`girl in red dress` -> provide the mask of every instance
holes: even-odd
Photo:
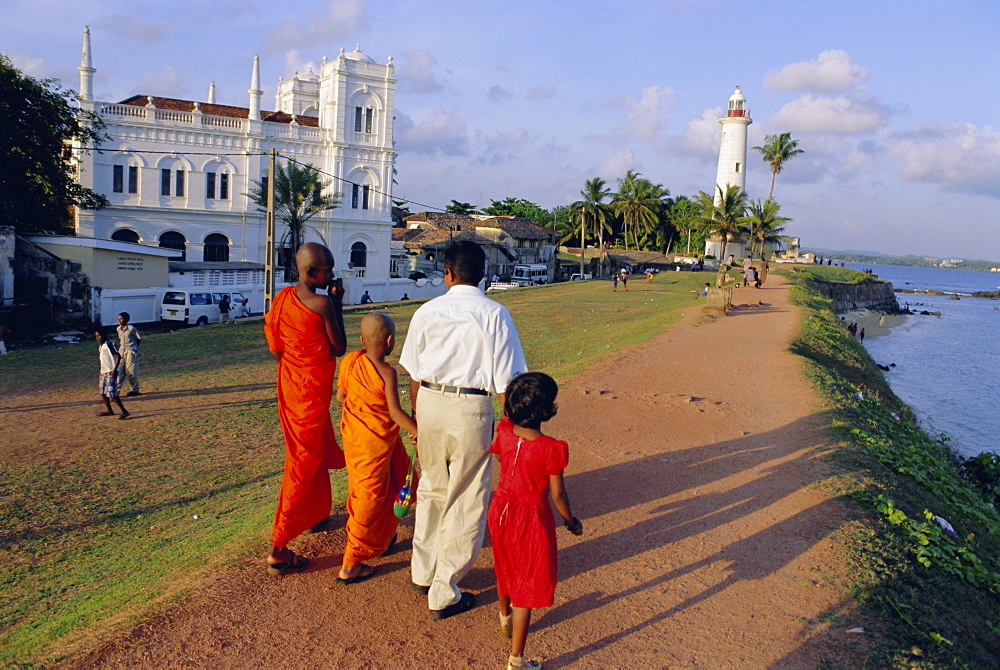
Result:
[[[568,530],[575,535],[582,535],[583,525],[572,513],[563,482],[563,473],[568,461],[568,444],[541,434],[540,424],[556,415],[557,383],[547,374],[529,372],[514,378],[506,388],[504,408],[506,416],[500,421],[491,451],[499,457],[501,471],[498,486],[489,509],[488,524],[492,541],[502,631],[513,640],[507,670],[519,668],[541,668],[541,662],[524,660],[523,655],[532,609],[552,606],[557,575],[557,549],[553,515],[548,500],[550,495]]]

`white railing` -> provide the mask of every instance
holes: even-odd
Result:
[[[115,104],[103,106],[100,110],[100,114],[104,115],[113,116],[144,118],[146,117],[146,109],[143,107]]]
[[[242,130],[244,121],[244,119],[239,118],[208,115],[204,115],[202,118],[202,125],[206,126],[228,128]]]
[[[155,109],[155,119],[158,121],[175,122],[187,125],[191,125],[193,118],[193,113],[170,110],[165,110]]]

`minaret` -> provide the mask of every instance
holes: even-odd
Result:
[[[254,60],[251,87],[248,91],[250,96],[249,115],[249,120],[260,120],[260,104],[262,93],[260,89],[260,79],[259,56],[255,55]]]
[[[209,104],[216,104],[216,86],[213,80],[210,84],[207,102]]]
[[[746,101],[738,85],[729,100],[727,115],[719,120],[723,127],[714,199],[717,205],[720,198],[719,189],[725,194],[727,186],[734,185],[739,186],[741,190],[745,190],[745,182],[748,126],[752,123],[749,110],[745,108]]]
[[[84,27],[81,63],[77,69],[80,73],[80,83],[79,98],[82,100],[93,100],[93,75],[96,70],[92,66],[90,36],[89,26]]]

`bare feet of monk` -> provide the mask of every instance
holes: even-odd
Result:
[[[352,568],[348,568],[342,565],[336,582],[347,585],[358,583],[367,580],[375,574],[375,569],[363,563],[360,563]]]
[[[294,572],[299,572],[303,570],[308,566],[309,562],[307,558],[297,555],[286,547],[273,547],[267,559],[267,573],[273,576],[282,576]]]

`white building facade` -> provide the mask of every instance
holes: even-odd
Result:
[[[268,176],[268,151],[277,150],[279,170],[289,158],[321,170],[320,178],[332,182],[325,192],[342,193],[340,207],[318,214],[309,221],[305,240],[321,242],[333,250],[337,270],[376,290],[381,282],[388,288],[392,221],[391,210],[392,171],[395,157],[393,131],[395,78],[392,60],[380,65],[357,49],[328,61],[325,57],[318,74],[311,72],[278,83],[275,112],[261,111],[260,62],[254,57],[247,108],[214,104],[214,83],[207,103],[140,95],[115,103],[95,101],[92,92],[94,71],[90,51],[90,34],[85,30],[80,68],[80,106],[102,116],[110,138],[96,151],[81,155],[80,183],[107,196],[112,206],[102,210],[76,210],[76,235],[133,242],[181,250],[184,262],[265,262],[266,231],[264,214],[246,194]],[[276,218],[275,249],[287,228]]]

